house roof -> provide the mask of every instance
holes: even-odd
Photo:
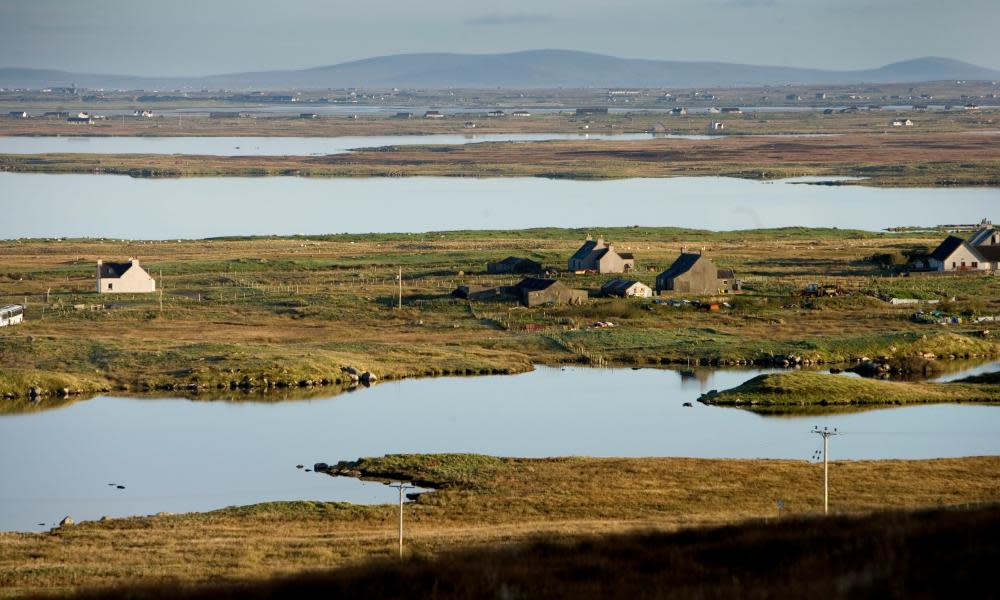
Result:
[[[963,239],[956,236],[950,235],[931,253],[930,257],[935,260],[942,262],[946,261],[957,249],[965,243]]]
[[[675,278],[687,272],[696,264],[698,260],[702,258],[702,254],[683,252],[667,270],[660,274],[660,278]]]
[[[100,278],[119,278],[134,265],[130,262],[120,263],[103,262],[100,266]]]
[[[588,239],[584,243],[571,258],[571,260],[582,260],[588,257],[597,247],[598,243],[597,241]]]
[[[555,284],[560,283],[556,280],[551,279],[533,278],[530,277],[522,279],[515,287],[520,291],[538,291],[547,289]]]
[[[624,259],[634,259],[634,257],[633,253],[618,253],[619,256]]]
[[[731,269],[717,269],[717,278],[722,279],[731,279],[735,277],[734,271]]]
[[[1000,245],[984,245],[982,246],[978,246],[974,248],[977,254],[979,254],[984,261],[989,262],[1000,262]]]
[[[988,243],[993,235],[997,233],[997,230],[994,226],[990,225],[979,229],[970,236],[967,241],[970,245],[977,246]]]

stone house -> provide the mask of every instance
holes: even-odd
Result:
[[[614,279],[603,284],[601,288],[602,294],[606,296],[631,297],[636,297],[647,298],[652,297],[653,293],[652,288],[645,284],[636,280]]]
[[[635,260],[633,254],[616,252],[612,244],[605,244],[603,239],[592,240],[589,236],[584,243],[571,257],[568,262],[568,270],[573,271],[594,271],[600,273],[623,273],[631,271],[635,268]]]
[[[522,305],[530,307],[559,304],[581,304],[589,298],[586,290],[572,289],[557,280],[536,278],[526,278],[514,286],[504,288],[504,292],[516,296]]]
[[[543,270],[541,263],[525,258],[510,256],[500,261],[487,263],[487,272],[491,274],[511,274],[534,273],[539,273]]]
[[[156,291],[156,283],[153,277],[139,265],[139,261],[131,257],[128,262],[122,263],[103,262],[100,258],[97,262],[97,293],[151,293]]]
[[[682,250],[681,254],[669,268],[657,276],[655,285],[658,292],[665,291],[690,294],[723,294],[728,293],[736,288],[733,271],[718,269],[711,260],[699,253],[686,252]]]

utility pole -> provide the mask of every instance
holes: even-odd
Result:
[[[828,467],[828,448],[829,438],[839,434],[836,428],[831,430],[825,427],[821,430],[818,426],[814,426],[814,429],[810,432],[822,436],[823,440],[823,448],[822,453],[824,476],[824,485],[823,502],[824,514],[828,514],[828,492],[829,488]]]
[[[394,484],[390,484],[390,486],[398,488],[399,492],[399,505],[398,544],[399,558],[403,559],[403,512],[404,490],[413,489],[415,487],[402,482]]]
[[[163,287],[162,268],[159,272],[160,285],[159,294],[159,309],[162,314],[163,308]]]
[[[399,283],[398,292],[398,308],[401,309],[402,307],[402,271],[401,266],[399,267],[398,278]]]

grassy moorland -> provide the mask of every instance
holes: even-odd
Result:
[[[238,176],[381,177],[394,176],[539,177],[591,179],[688,176],[726,176],[757,179],[771,179],[799,176],[854,176],[866,178],[855,184],[895,186],[1000,185],[1000,147],[995,136],[972,132],[928,134],[893,132],[884,134],[850,134],[821,137],[784,138],[761,136],[722,136],[706,140],[663,138],[644,140],[585,140],[512,143],[487,143],[453,146],[393,146],[325,156],[235,156],[62,154],[0,155],[0,171],[23,172],[120,174],[139,177]]]
[[[377,597],[386,599],[511,597],[518,598],[672,598],[793,597],[854,598],[973,597],[982,594],[993,580],[1000,547],[994,542],[1000,533],[1000,509],[995,505],[971,509],[884,512],[862,517],[801,518],[670,533],[641,531],[600,536],[544,537],[500,548],[485,547],[416,557],[404,562],[382,559],[334,570],[317,568],[301,574],[248,581],[182,585],[170,584],[128,584],[74,594],[76,598],[184,599]]]
[[[784,517],[816,515],[822,503],[822,468],[802,461],[681,459],[677,458],[610,459],[580,458],[512,459],[473,455],[410,455],[361,460],[340,466],[372,479],[399,477],[435,486],[436,492],[421,495],[406,507],[408,554],[426,556],[477,546],[503,546],[544,536],[573,543],[577,536],[646,530],[665,531],[775,517],[775,499],[785,501]],[[396,507],[312,502],[286,502],[225,509],[208,513],[110,519],[54,529],[48,533],[0,533],[0,596],[124,584],[177,584],[252,580],[350,564],[369,559],[394,556]],[[835,462],[831,464],[831,511],[841,514],[861,514],[877,511],[990,503],[1000,501],[1000,457],[911,461]],[[852,554],[854,564],[866,564],[863,554]],[[881,564],[883,554],[871,557]],[[682,536],[712,535],[691,532]]]
[[[803,372],[792,372],[760,375],[736,387],[721,392],[705,394],[698,400],[707,404],[726,406],[738,406],[761,411],[790,410],[810,406],[854,406],[901,405],[919,403],[964,402],[1000,404],[1000,385],[970,383],[895,382]]]
[[[734,268],[747,287],[717,313],[635,299],[594,298],[582,306],[523,308],[508,300],[469,303],[449,295],[459,283],[502,285],[517,282],[517,276],[485,274],[485,262],[510,255],[527,256],[559,270],[587,233],[581,230],[546,229],[503,232],[464,232],[147,242],[104,240],[13,240],[1,242],[0,303],[28,301],[27,322],[0,331],[0,394],[20,399],[3,405],[5,410],[20,410],[31,385],[48,390],[48,402],[55,402],[55,391],[192,389],[202,392],[271,386],[277,397],[303,382],[347,385],[342,366],[370,370],[382,379],[449,374],[507,373],[528,370],[533,363],[661,365],[766,363],[791,353],[813,363],[855,361],[863,357],[919,358],[921,372],[946,369],[950,359],[1000,355],[996,336],[970,320],[973,316],[1000,314],[1000,280],[993,276],[887,277],[883,265],[906,250],[934,246],[942,235],[935,232],[885,234],[838,230],[788,229],[713,233],[678,229],[621,228],[596,231],[639,258],[635,277],[649,284],[674,260],[681,246],[704,248],[719,266]],[[100,295],[93,291],[96,259],[120,260],[136,255],[163,284],[163,310],[158,295]],[[884,300],[892,296],[941,300],[935,308],[964,319],[961,324],[945,326],[913,322],[913,307],[891,305]],[[803,298],[800,291],[810,281],[840,284],[846,295],[830,298]],[[559,274],[567,284],[596,294],[609,276]],[[397,309],[395,270],[403,268],[403,306]],[[592,328],[595,321],[613,321],[615,328]]]

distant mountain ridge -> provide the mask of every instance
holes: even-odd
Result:
[[[875,69],[844,71],[713,62],[693,62],[622,58],[585,52],[565,50],[533,50],[503,54],[467,54],[433,53],[390,55],[301,70],[283,70],[224,74],[200,77],[150,77],[77,73],[40,69],[0,68],[0,87],[33,88],[75,86],[90,88],[164,90],[182,88],[195,89],[268,90],[346,88],[546,88],[629,87],[645,88],[672,87],[680,88],[779,85],[788,84],[821,85],[865,83],[900,83],[947,80],[999,80],[1000,71],[946,58],[928,57],[893,63]]]

